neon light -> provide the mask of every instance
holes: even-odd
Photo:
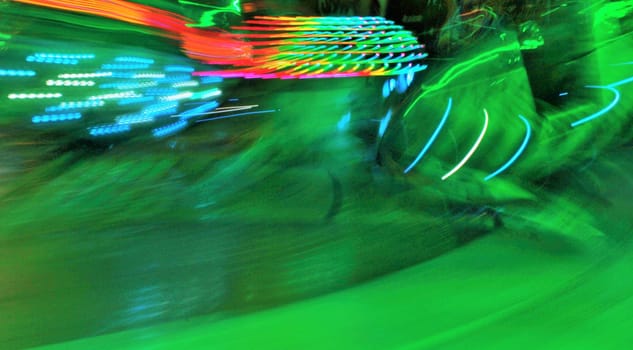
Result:
[[[176,101],[191,98],[194,94],[191,92],[183,92],[174,95],[164,96],[159,98],[159,100],[164,101]]]
[[[98,73],[70,73],[60,74],[59,73],[58,78],[65,79],[74,79],[91,78],[104,77],[108,77],[112,76],[112,72],[100,72]]]
[[[633,77],[629,77],[629,78],[613,83],[607,86],[614,88],[623,85],[633,82]]]
[[[159,82],[153,81],[146,82],[117,82],[100,84],[98,88],[105,89],[113,89],[125,90],[132,89],[147,88],[157,86]]]
[[[141,112],[143,115],[156,117],[161,116],[168,115],[176,113],[178,108],[179,104],[178,102],[162,102],[164,103],[159,103],[147,106]]]
[[[484,109],[485,120],[484,125],[480,134],[478,138],[473,146],[462,160],[450,171],[442,177],[443,181],[447,179],[461,169],[473,155],[479,146],[485,135],[487,130],[489,119],[488,113],[486,109]]]
[[[31,70],[20,70],[4,69],[0,69],[0,76],[19,77],[31,77],[36,75],[36,72]]]
[[[392,111],[390,108],[387,113],[380,121],[378,133],[379,138],[380,137],[382,137],[386,131],[388,125],[391,119],[392,115]]]
[[[76,59],[57,58],[49,57],[35,56],[31,55],[26,57],[26,61],[28,62],[39,63],[52,64],[73,65],[77,65],[80,61]]]
[[[185,66],[173,65],[169,65],[164,67],[164,71],[167,72],[175,72],[190,73],[194,71],[195,70],[193,67]]]
[[[13,93],[8,95],[9,100],[10,99],[45,99],[58,98],[62,97],[62,93],[31,93],[25,94],[27,93],[23,93],[15,94],[17,93]]]
[[[137,63],[124,63],[120,64],[105,64],[101,66],[101,69],[108,70],[130,70],[145,69],[149,68],[149,64]]]
[[[151,102],[155,100],[155,96],[145,96],[141,97],[135,97],[123,99],[118,101],[117,104],[121,106],[133,104]]]
[[[37,53],[32,56],[37,57],[43,59],[68,59],[73,60],[90,59],[94,59],[96,55],[92,54],[64,54],[54,53],[56,54],[50,53]]]
[[[391,92],[390,85],[389,81],[385,81],[382,88],[382,95],[383,99],[385,99],[389,96]]]
[[[88,86],[92,86],[96,85],[94,81],[78,80],[47,80],[46,83],[47,86],[63,86],[67,87],[71,86],[76,87],[82,86],[80,87]]]
[[[149,65],[154,64],[155,61],[153,59],[149,59],[138,57],[117,57],[113,60],[116,62],[134,63],[145,64]]]
[[[408,72],[406,76],[406,83],[408,88],[412,83],[414,79],[415,74],[413,73],[415,72]]]
[[[132,75],[132,78],[137,79],[154,79],[165,78],[166,75],[163,73],[138,73]]]
[[[519,115],[519,117],[524,123],[526,127],[526,134],[524,139],[521,145],[514,155],[502,166],[497,170],[484,178],[485,181],[488,181],[493,178],[500,174],[509,168],[512,164],[516,162],[516,161],[524,151],[528,144],[531,136],[531,127],[529,121],[523,116]]]
[[[350,122],[351,118],[351,112],[347,112],[337,123],[337,129],[340,131],[344,131],[348,129],[349,127]]]
[[[118,124],[138,124],[152,122],[156,119],[153,116],[149,116],[141,114],[127,114],[125,115],[117,116],[115,119]]]
[[[74,109],[91,108],[104,106],[105,102],[102,100],[92,100],[90,101],[83,101],[61,102],[58,106],[54,106],[46,107],[45,110],[47,112],[57,112],[61,111]]]
[[[130,126],[126,124],[120,125],[109,125],[91,128],[89,130],[90,135],[97,137],[105,136],[109,136],[109,135],[127,132],[131,130]]]
[[[377,17],[330,18],[326,17],[281,17],[261,16],[245,21],[245,25],[232,27],[233,32],[208,31],[192,28],[192,20],[181,15],[150,6],[120,0],[14,0],[17,2],[77,13],[95,15],[136,25],[160,29],[157,34],[180,41],[182,50],[188,57],[209,65],[232,66],[222,74],[212,74],[224,77],[263,78],[330,78],[360,76],[391,76],[424,70],[426,66],[416,63],[426,56],[417,52],[423,48],[412,34],[393,22]],[[102,69],[126,70],[144,69],[155,61],[146,58],[122,56],[115,59],[115,63],[103,65]],[[37,56],[29,56],[33,62],[41,60],[45,63],[76,64],[77,59]],[[332,46],[337,50],[340,45],[351,54],[348,58],[329,58],[318,54],[333,53]],[[304,62],[294,62],[297,58],[288,59],[289,50],[305,50],[316,56],[299,58]],[[209,24],[217,7],[212,7],[212,11],[204,14],[200,21]],[[321,65],[318,69],[297,70],[295,67],[308,62],[312,65]],[[239,1],[234,0],[224,10],[239,11]],[[189,69],[174,69],[202,76],[211,74],[197,74]],[[205,7],[210,6],[193,1],[179,0]],[[300,47],[314,44],[321,45],[307,50]],[[392,52],[409,53],[401,56],[388,56]],[[354,67],[350,62],[360,64]]]
[[[144,90],[144,95],[151,96],[162,96],[171,95],[175,94],[179,92],[179,90],[174,88],[151,88]]]
[[[103,100],[112,99],[127,98],[138,97],[142,97],[142,95],[138,94],[134,91],[126,91],[124,92],[107,94],[94,96],[90,96],[87,100]]]
[[[191,79],[191,75],[187,74],[182,74],[180,75],[176,75],[166,76],[163,78],[156,80],[160,83],[174,83],[188,81]]]
[[[199,82],[194,80],[190,80],[190,81],[179,82],[172,84],[173,89],[174,88],[191,87],[195,87],[199,86],[200,83]]]
[[[179,121],[160,128],[153,129],[152,132],[153,136],[157,138],[161,138],[175,133],[185,128],[188,124],[186,121],[182,120]]]
[[[63,121],[77,120],[82,117],[81,113],[69,113],[67,114],[50,114],[34,116],[31,121],[35,124]]]
[[[417,103],[421,99],[428,94],[441,89],[448,85],[449,83],[478,66],[486,63],[498,58],[500,53],[508,51],[516,51],[519,47],[517,43],[512,43],[481,54],[466,61],[458,63],[448,70],[437,83],[427,86],[423,90],[405,112],[403,118],[407,116]]]
[[[200,19],[198,24],[188,24],[188,26],[193,27],[205,27],[212,26],[216,25],[214,18],[216,14],[223,13],[231,13],[237,15],[241,14],[241,10],[239,0],[232,0],[232,4],[225,6],[221,7],[217,6],[213,6],[190,1],[179,0],[179,3],[184,4],[188,4],[211,9],[204,12]]]
[[[221,89],[216,88],[208,90],[204,91],[203,91],[193,94],[191,98],[194,99],[207,99],[207,98],[220,96],[222,93]]]
[[[581,119],[575,122],[571,123],[571,127],[576,127],[578,126],[596,119],[602,116],[610,111],[617,105],[620,100],[621,96],[619,91],[615,88],[610,86],[586,86],[586,88],[597,89],[605,89],[610,91],[614,93],[614,98],[612,102],[607,106],[601,110],[591,115]]]
[[[213,102],[206,103],[202,105],[192,109],[186,111],[178,115],[181,119],[187,119],[198,116],[213,110],[219,106],[219,103],[215,101],[211,101]]]
[[[206,112],[200,115],[220,114],[221,113],[234,112],[238,111],[251,109],[254,108],[259,107],[259,105],[244,105],[240,106],[219,107],[214,110],[210,112]]]
[[[433,143],[434,143],[445,123],[450,113],[452,106],[452,98],[449,98],[447,107],[443,116],[439,124],[425,146],[420,152],[416,158],[404,171],[405,174],[411,171],[418,163],[428,151]]]
[[[205,76],[200,79],[200,83],[203,84],[207,84],[220,83],[224,80],[220,77],[214,76]]]
[[[278,111],[279,110],[262,110],[264,111],[259,111],[247,112],[235,114],[216,117],[200,120],[197,121],[197,123],[206,122],[215,120],[226,119],[242,116],[254,115],[261,114],[270,113]]]

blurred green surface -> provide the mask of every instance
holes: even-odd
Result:
[[[61,349],[440,349],[627,349],[632,343],[633,286],[632,205],[631,121],[633,82],[617,86],[622,99],[602,117],[573,129],[569,124],[602,109],[613,100],[612,92],[587,89],[585,85],[608,85],[632,77],[631,1],[555,2],[527,25],[498,23],[461,41],[450,57],[430,58],[428,71],[417,77],[410,93],[379,100],[382,80],[258,81],[225,88],[228,93],[277,112],[252,119],[230,119],[197,125],[168,140],[155,141],[139,138],[104,145],[76,142],[74,132],[44,133],[27,126],[31,104],[8,104],[0,141],[0,348],[43,347]],[[65,27],[47,34],[49,10],[32,10],[30,35],[58,42],[74,36],[67,28],[90,27],[77,43],[89,47],[101,41],[117,43],[102,52],[114,52],[153,33],[134,26],[70,14],[54,15]],[[425,159],[409,174],[402,174],[434,131],[450,97],[456,102],[447,124]],[[490,181],[483,180],[515,151],[526,133],[518,114],[530,120],[534,135],[526,151],[506,173]],[[487,137],[467,165],[445,182],[439,179],[467,153],[482,127],[484,107],[491,113]],[[178,54],[174,44],[153,37],[145,54],[163,54],[166,61]],[[378,134],[379,120],[391,109],[393,114],[383,139]],[[24,5],[1,5],[10,18],[21,18]],[[516,29],[529,27],[538,44],[525,46],[526,34]],[[8,47],[4,58],[15,59],[10,35],[2,35]],[[351,115],[348,127],[338,127],[345,114]],[[174,3],[152,3],[169,9]],[[20,44],[17,51],[29,50],[30,45]],[[131,35],[127,38],[112,33],[120,31]]]

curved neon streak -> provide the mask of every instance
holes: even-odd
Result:
[[[618,86],[627,84],[633,82],[633,77],[630,77],[625,79],[608,85],[608,87],[616,87]],[[628,64],[633,64],[633,62],[632,62]]]
[[[486,109],[484,109],[485,120],[483,128],[478,138],[473,146],[462,160],[450,171],[442,177],[442,180],[445,180],[454,174],[461,169],[472,156],[475,152],[479,146],[485,135],[488,127],[489,117],[488,113]]]
[[[485,181],[488,181],[506,170],[517,160],[524,151],[528,144],[531,137],[531,127],[529,122],[524,116],[520,115],[519,116],[524,123],[526,127],[526,134],[524,139],[521,145],[514,155],[502,166],[497,170],[484,178]]]
[[[445,112],[438,126],[424,147],[420,152],[416,158],[404,171],[405,174],[412,170],[427,152],[438,136],[439,133],[443,127],[449,115],[450,111],[452,107],[452,98],[449,98],[447,107]]]
[[[585,123],[589,122],[602,116],[613,109],[619,102],[621,96],[619,90],[611,86],[586,86],[587,88],[598,89],[605,89],[613,92],[615,96],[612,102],[607,106],[601,110],[591,115],[572,123],[571,122],[571,127],[575,127]]]

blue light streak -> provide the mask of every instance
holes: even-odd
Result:
[[[41,63],[52,64],[73,65],[77,65],[80,61],[76,59],[58,58],[49,57],[37,56],[27,56],[26,61],[29,62]]]
[[[55,122],[60,122],[80,119],[82,117],[81,113],[68,113],[66,114],[50,114],[40,115],[32,117],[32,122],[35,124]]]
[[[387,127],[388,126],[392,116],[392,111],[390,108],[387,113],[380,121],[378,133],[379,138],[380,137],[382,137],[386,131]]]
[[[183,112],[179,115],[178,116],[182,119],[186,119],[202,115],[217,108],[220,104],[216,101],[211,101],[213,102],[206,103],[202,105],[189,110]]]
[[[176,102],[166,102],[162,103],[158,103],[150,105],[144,108],[141,112],[142,115],[156,117],[174,114],[177,112],[179,104]]]
[[[350,122],[351,118],[351,112],[347,112],[337,123],[337,129],[340,131],[344,131],[348,129],[349,127]]]
[[[96,55],[92,54],[69,54],[49,53],[36,53],[32,56],[38,57],[44,59],[50,58],[51,59],[94,59]]]
[[[152,130],[152,133],[154,137],[159,138],[167,136],[176,133],[181,130],[187,127],[188,123],[184,120],[180,120],[180,121],[168,125],[163,127]]]
[[[56,106],[50,106],[45,108],[45,112],[56,112],[75,109],[93,108],[97,107],[101,107],[105,105],[105,102],[102,100],[91,100],[89,101],[75,101],[63,102]]]
[[[221,83],[223,80],[223,78],[219,77],[210,76],[206,76],[199,79],[201,84],[206,84]]]
[[[153,102],[156,98],[152,96],[142,96],[140,97],[135,97],[122,99],[117,102],[118,105],[121,106],[140,103],[144,103]]]
[[[164,71],[167,72],[181,72],[190,73],[195,71],[196,70],[192,67],[188,66],[168,65],[170,66],[165,66]]]
[[[450,113],[452,106],[452,98],[449,98],[447,107],[445,112],[438,126],[427,143],[424,147],[420,152],[416,158],[404,171],[405,174],[411,171],[428,151],[438,136],[446,121]]]
[[[89,130],[90,135],[97,137],[110,135],[120,133],[129,132],[131,129],[129,125],[123,124],[121,125],[110,125],[91,128]]]
[[[391,92],[389,81],[385,81],[382,88],[382,95],[383,99],[384,99],[388,98]]]
[[[148,59],[139,57],[135,57],[119,56],[121,57],[117,57],[113,60],[116,62],[135,63],[146,64],[150,65],[156,62],[152,59]]]
[[[488,181],[493,178],[500,174],[509,168],[510,166],[516,162],[516,161],[525,150],[528,144],[531,137],[531,127],[529,121],[523,116],[519,114],[519,117],[524,123],[526,127],[526,133],[523,141],[521,145],[514,155],[502,166],[497,170],[484,178],[485,181]]]
[[[612,87],[613,88],[623,85],[633,82],[633,76],[626,79],[613,83],[608,85],[608,87]]]
[[[20,70],[4,69],[0,69],[0,76],[19,77],[31,77],[36,75],[36,72],[31,70]]]
[[[571,123],[571,127],[576,127],[601,117],[602,116],[610,111],[619,103],[621,96],[619,91],[615,88],[611,86],[586,86],[587,88],[598,89],[605,89],[613,92],[615,96],[612,102],[607,106],[601,110],[593,114],[579,120],[575,122]]]
[[[130,63],[126,64],[122,63],[123,64],[105,64],[101,66],[102,71],[103,70],[140,70],[149,68],[150,64],[136,63]]]

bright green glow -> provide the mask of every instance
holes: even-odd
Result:
[[[217,88],[213,88],[208,90],[202,91],[196,93],[191,96],[192,99],[207,99],[207,98],[220,96],[222,94],[221,90]]]
[[[438,82],[428,86],[423,86],[422,92],[418,96],[410,105],[406,110],[404,114],[405,118],[417,104],[421,99],[431,93],[446,87],[447,85],[461,76],[479,66],[497,59],[502,52],[515,51],[519,48],[518,44],[516,42],[503,46],[485,52],[466,61],[456,64],[447,71]]]
[[[0,32],[0,47],[4,46],[6,45],[6,41],[10,40],[12,36],[11,35]]]
[[[217,15],[223,13],[227,13],[235,15],[241,15],[241,9],[240,0],[230,0],[233,2],[228,5],[224,6],[214,6],[191,1],[179,0],[179,4],[192,5],[204,8],[210,8],[211,10],[204,11],[197,24],[188,24],[189,27],[210,27],[218,25],[215,19]]]
[[[625,17],[633,12],[633,1],[629,0],[625,0],[623,1],[616,1],[608,3],[602,4],[601,8],[597,12],[596,10],[595,18],[597,22],[603,22],[612,18],[617,19],[621,19]]]
[[[608,85],[607,87],[609,87],[614,88],[619,86],[628,84],[633,82],[633,76],[628,78],[627,78]],[[630,62],[629,64],[631,64]]]
[[[451,170],[442,177],[442,181],[447,179],[458,171],[465,165],[475,152],[479,146],[483,139],[486,133],[488,126],[489,119],[488,112],[485,108],[484,113],[485,118],[483,127],[481,132],[476,141],[472,147],[461,161]]]

